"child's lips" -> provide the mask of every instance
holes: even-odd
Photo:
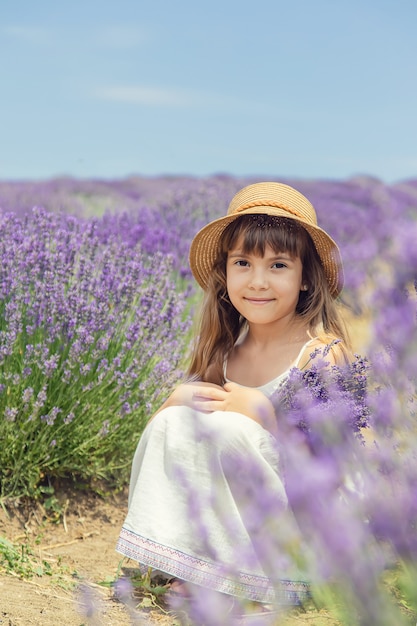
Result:
[[[257,305],[267,304],[273,301],[273,299],[263,298],[244,298],[246,301],[252,304]]]

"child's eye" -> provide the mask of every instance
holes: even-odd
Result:
[[[280,262],[275,262],[277,263],[274,263],[272,267],[278,269],[287,267],[284,263]]]
[[[248,261],[244,260],[240,259],[242,260],[237,260],[235,263],[235,265],[243,267],[245,267],[249,265]]]

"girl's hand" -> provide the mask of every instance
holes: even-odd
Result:
[[[232,411],[240,413],[252,419],[276,436],[276,418],[274,409],[272,404],[266,396],[259,390],[241,386],[235,383],[228,382],[221,388],[211,395],[211,398],[205,398],[203,403],[196,399],[194,403],[194,407],[199,410],[214,411],[218,410],[225,411]]]
[[[225,392],[221,386],[212,383],[200,382],[188,383],[180,384],[171,394],[159,410],[161,410],[170,406],[187,406],[202,411],[211,411],[214,409],[207,409],[207,402],[218,401],[224,398]]]
[[[240,413],[255,421],[275,435],[277,431],[275,411],[272,404],[266,396],[259,390],[241,386],[235,383],[226,383],[224,387],[211,383],[197,382],[181,384],[175,389],[153,417],[163,409],[172,406],[188,406],[202,412],[225,411],[232,411]]]
[[[276,417],[274,407],[268,398],[259,390],[246,387],[242,387],[235,383],[230,382],[225,384],[224,388],[227,393],[226,406],[225,410],[236,411],[242,413],[255,421],[276,436],[277,433]]]

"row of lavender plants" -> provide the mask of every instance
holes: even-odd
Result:
[[[57,476],[126,480],[135,444],[151,412],[181,375],[181,363],[189,325],[184,294],[177,286],[172,270],[172,255],[159,252],[144,254],[140,246],[127,245],[117,232],[107,236],[104,245],[98,234],[98,223],[94,220],[80,220],[72,216],[35,209],[21,219],[14,214],[0,215],[1,238],[0,243],[1,274],[0,289],[0,402],[2,419],[0,425],[1,498],[24,495],[35,496],[51,486],[46,482]]]
[[[209,219],[222,215],[233,192],[250,181],[220,176],[207,179],[130,179],[126,181],[63,181],[59,183],[0,185],[2,214],[1,318],[1,395],[2,409],[0,467],[4,495],[36,492],[45,476],[68,474],[126,478],[133,448],[149,414],[180,376],[181,360],[187,350],[190,313],[186,306],[194,289],[187,266],[187,249],[194,232]],[[288,181],[314,201],[322,225],[340,242],[346,273],[345,303],[355,315],[368,319],[366,340],[358,341],[369,359],[367,403],[363,395],[366,364],[359,358],[351,372],[358,396],[353,404],[335,372],[335,387],[323,393],[314,375],[308,382],[305,396],[299,389],[287,420],[298,420],[308,432],[308,445],[298,446],[298,429],[286,428],[284,409],[282,426],[286,433],[287,490],[300,534],[294,534],[294,526],[281,533],[274,550],[270,544],[263,546],[272,566],[285,556],[297,562],[313,581],[313,598],[335,608],[341,624],[386,625],[415,624],[417,609],[417,430],[416,426],[417,376],[416,290],[417,282],[417,181],[388,186],[374,179],[360,178],[347,181]],[[197,623],[218,624],[220,607],[202,595],[195,606]],[[265,516],[273,519],[276,512],[266,492],[258,487],[255,497]],[[366,446],[352,428],[363,420],[368,421],[372,431]],[[41,192],[48,211],[34,210],[23,201],[26,194],[33,204]],[[70,217],[72,202],[79,203]]]

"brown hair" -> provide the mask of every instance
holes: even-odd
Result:
[[[349,341],[335,302],[331,295],[321,262],[313,242],[308,232],[296,220],[262,214],[242,216],[230,223],[222,233],[218,252],[203,302],[198,336],[194,348],[189,371],[190,376],[202,381],[224,384],[224,363],[234,346],[246,322],[229,300],[226,287],[226,268],[228,252],[235,247],[238,241],[243,237],[243,253],[264,255],[267,244],[276,252],[286,252],[291,256],[300,258],[303,269],[303,280],[308,286],[307,291],[301,291],[295,313],[304,318],[313,337],[317,336],[327,344],[336,339],[342,340],[333,351],[336,360],[347,362],[349,352]]]

